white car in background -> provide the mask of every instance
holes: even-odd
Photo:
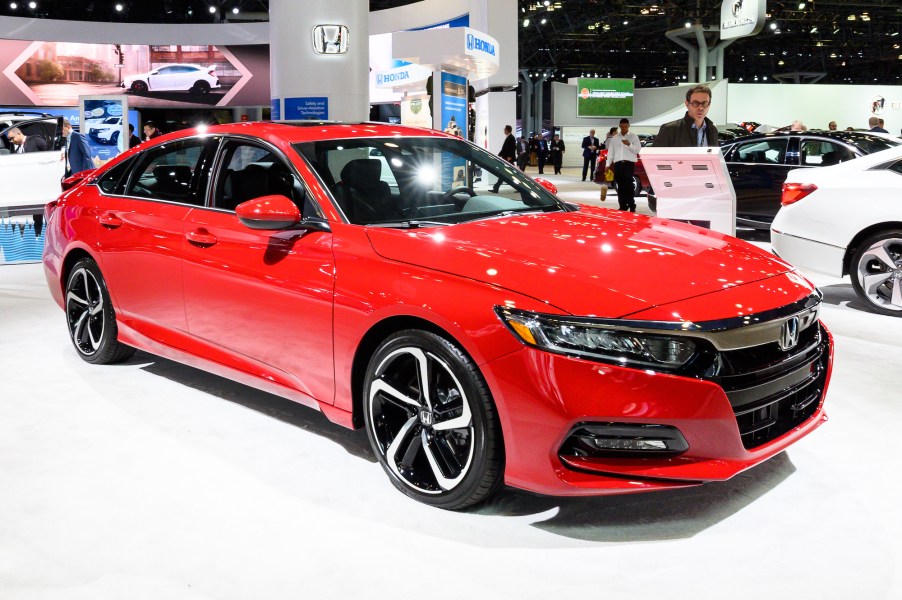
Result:
[[[833,166],[811,169],[798,169],[790,171],[783,186],[782,206],[772,224],[771,241],[775,253],[797,267],[836,277],[850,276],[854,291],[877,313],[902,317],[902,145]]]
[[[60,182],[65,172],[65,162],[63,152],[62,123],[64,118],[47,115],[18,113],[1,113],[0,118],[0,181],[3,185],[0,194],[0,209],[7,213],[9,208],[39,207],[57,198],[61,192]],[[15,153],[7,132],[14,126],[18,127],[26,137],[34,136],[43,138],[47,149],[41,152]]]
[[[117,144],[120,135],[123,121],[122,116],[116,117],[112,117],[86,120],[82,133],[86,134],[93,140],[98,143],[107,144]]]
[[[125,89],[136,94],[145,94],[150,92],[173,91],[186,91],[200,95],[209,93],[211,89],[220,88],[220,83],[213,66],[207,67],[197,64],[167,64],[146,73],[132,75],[125,77],[121,85]]]

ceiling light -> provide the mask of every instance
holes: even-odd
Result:
[[[32,9],[36,9],[37,5],[37,3],[33,1],[31,1],[28,6]]]
[[[684,25],[686,29],[691,27],[691,23],[688,21],[686,21]]]
[[[238,15],[240,11],[239,7],[235,6],[237,7],[233,7],[232,12],[232,13]]]
[[[117,12],[121,12],[123,9],[124,8],[122,4],[121,3],[117,3],[114,8]]]
[[[628,25],[629,22],[626,20],[624,20],[623,23],[624,26]]]
[[[773,22],[769,25],[769,26],[771,30],[776,30],[778,26],[777,23]]]
[[[546,18],[542,18],[540,22],[543,25],[547,23],[547,19]]]
[[[544,0],[543,5],[548,8],[551,3],[550,4],[550,0]]]
[[[800,10],[804,10],[806,7],[806,3],[804,2],[800,2],[798,5],[798,9]]]
[[[527,18],[523,20],[523,27],[528,27],[530,23],[530,19]]]
[[[209,11],[211,14],[215,14],[217,11],[216,7],[212,6],[209,7]]]
[[[18,7],[16,2],[12,2],[10,3],[10,7],[12,10],[16,10],[17,8]]]

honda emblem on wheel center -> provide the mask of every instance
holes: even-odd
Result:
[[[793,316],[782,323],[779,344],[780,348],[785,351],[792,349],[797,345],[799,338],[799,327],[800,321],[798,316]]]
[[[431,411],[425,409],[420,411],[420,415],[419,415],[422,426],[431,426],[433,423],[433,415]]]

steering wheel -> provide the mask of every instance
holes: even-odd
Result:
[[[449,189],[446,193],[444,193],[441,199],[441,203],[445,203],[457,194],[463,192],[467,193],[471,197],[475,197],[477,194],[472,187],[466,186],[460,186]]]

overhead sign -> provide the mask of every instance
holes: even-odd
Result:
[[[766,17],[766,0],[724,0],[721,7],[720,30],[720,40],[725,40],[754,35],[760,32],[764,25]]]
[[[404,66],[384,71],[377,72],[375,75],[375,84],[378,89],[391,89],[408,86],[417,87],[421,89],[425,89],[425,82],[433,72],[428,68],[413,64],[409,64]]]

